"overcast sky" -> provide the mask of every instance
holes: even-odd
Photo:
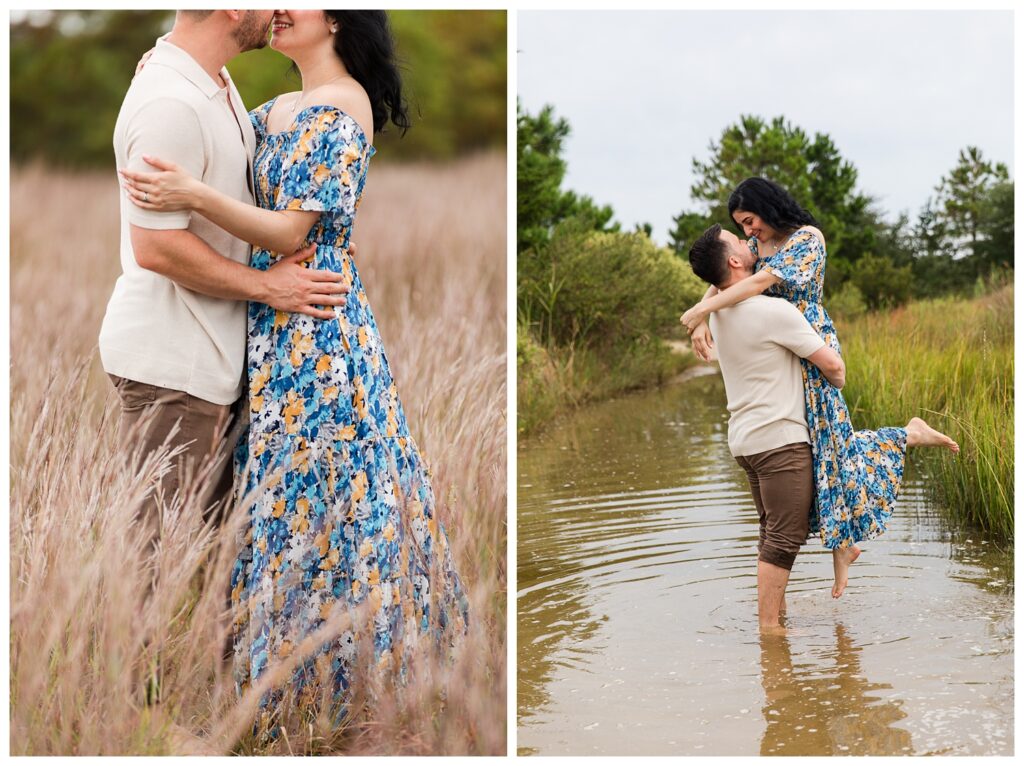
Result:
[[[611,204],[626,229],[641,221],[653,223],[655,239],[665,243],[673,214],[696,207],[690,197],[692,158],[708,159],[708,145],[744,113],[770,118],[781,114],[808,133],[827,132],[843,156],[858,168],[858,189],[876,198],[891,218],[903,209],[915,216],[943,175],[955,165],[960,148],[976,144],[987,158],[1013,166],[1013,21],[1011,12],[921,11],[775,11],[632,11],[522,12],[518,24],[518,91],[524,107],[533,114],[547,103],[569,121],[573,132],[566,145],[567,174],[565,187],[591,196],[600,204]]]

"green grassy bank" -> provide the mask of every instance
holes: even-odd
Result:
[[[835,319],[848,369],[845,393],[856,428],[902,425],[912,416],[920,416],[958,441],[962,452],[955,458],[937,450],[923,450],[913,458],[927,471],[938,495],[954,519],[978,527],[1002,540],[1013,541],[1014,445],[1013,287],[1009,285],[975,300],[948,298],[916,302],[891,312],[867,314],[851,320]]]
[[[521,437],[536,432],[553,419],[583,404],[608,398],[617,394],[663,384],[697,361],[693,353],[676,351],[660,339],[652,338],[601,351],[582,346],[545,346],[538,343],[524,327],[520,326],[517,333],[517,427]]]

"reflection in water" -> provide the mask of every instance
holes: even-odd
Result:
[[[1012,754],[1013,655],[1012,558],[981,539],[955,538],[943,525],[911,466],[892,527],[882,539],[868,543],[851,573],[851,587],[839,602],[830,599],[831,558],[821,546],[809,543],[797,558],[788,590],[787,639],[763,644],[756,623],[756,513],[742,472],[728,453],[723,389],[718,375],[592,407],[519,447],[518,534],[518,742],[521,754],[801,754],[880,753]]]
[[[647,422],[623,435],[622,410],[591,410],[595,420],[567,421],[559,430],[559,441],[536,462],[521,454],[520,459],[533,463],[529,481],[520,483],[520,496],[529,495],[531,507],[539,501],[539,513],[518,513],[518,664],[532,668],[518,678],[518,709],[525,716],[544,706],[550,682],[558,669],[588,667],[592,659],[600,664],[604,647],[597,632],[608,616],[593,608],[593,583],[618,580],[623,572],[632,572],[631,582],[659,576],[648,571],[686,555],[689,523],[661,520],[663,510],[681,502],[698,510],[704,502],[725,508],[743,498],[742,491],[725,480],[727,469],[706,456],[687,457],[691,440],[724,442],[726,436],[714,397],[700,396],[664,422]],[[680,476],[720,480],[715,488],[701,487],[697,492],[669,485]],[[716,381],[706,378],[691,382],[696,391],[713,390]],[[610,476],[621,491],[603,492]],[[679,467],[669,474],[661,470],[666,460]],[[608,438],[616,447],[605,450]]]
[[[871,693],[893,689],[890,684],[872,683],[866,679],[859,660],[863,648],[855,645],[842,623],[834,625],[835,641],[830,667],[794,664],[789,638],[784,635],[765,635],[761,637],[761,663],[765,702],[762,709],[766,726],[761,739],[760,755],[888,755],[912,752],[910,732],[892,725],[908,716],[901,709],[899,700],[887,700]]]

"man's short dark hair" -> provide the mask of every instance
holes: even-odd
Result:
[[[694,273],[704,281],[716,286],[726,281],[728,277],[727,254],[727,247],[720,237],[723,228],[718,224],[714,224],[703,232],[693,243],[689,251],[689,260]]]

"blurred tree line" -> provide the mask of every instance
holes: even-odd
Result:
[[[852,163],[843,158],[828,134],[809,135],[780,116],[769,121],[753,116],[741,116],[738,122],[725,128],[717,142],[712,142],[708,160],[693,159],[693,169],[697,179],[691,187],[691,197],[698,202],[698,210],[683,210],[673,219],[670,246],[685,259],[690,244],[709,224],[729,222],[727,199],[734,186],[749,176],[760,175],[780,183],[816,218],[826,237],[829,258],[824,282],[830,310],[848,314],[903,304],[910,299],[971,292],[1005,278],[1013,266],[1013,183],[1004,164],[988,161],[976,147],[969,146],[960,151],[955,166],[939,179],[932,196],[925,203],[914,220],[904,213],[891,223],[872,198],[856,190],[857,172]]]
[[[567,168],[561,150],[571,128],[548,107],[534,117],[517,108],[517,375],[518,429],[522,434],[548,421],[560,408],[665,381],[691,360],[673,351],[664,339],[679,334],[678,315],[703,295],[704,285],[670,248],[657,246],[646,231],[624,232],[613,219],[613,209],[561,188]]]
[[[66,166],[103,166],[113,160],[112,133],[120,105],[141,55],[173,25],[174,11],[24,11],[12,16],[10,31],[11,65],[11,162],[40,159]],[[413,126],[402,139],[394,129],[378,136],[382,157],[442,159],[481,149],[506,145],[506,15],[504,11],[389,11],[403,70],[406,94],[412,108]],[[247,106],[251,109],[278,94],[302,87],[287,58],[269,48],[240,55],[227,65]]]
[[[560,153],[570,129],[566,120],[556,118],[551,107],[545,107],[538,115],[532,116],[517,108],[517,231],[518,307],[520,320],[543,344],[579,344],[604,347],[650,339],[676,326],[680,308],[703,293],[699,281],[669,248],[657,246],[644,231],[622,232],[613,218],[612,208],[596,204],[592,199],[561,188],[567,166]]]

